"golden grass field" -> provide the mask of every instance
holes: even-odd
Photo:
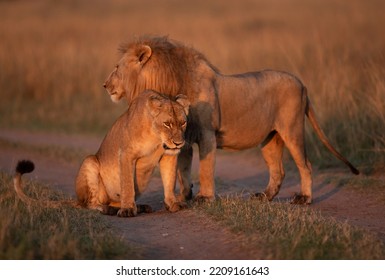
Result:
[[[121,43],[141,34],[167,35],[194,47],[204,53],[210,61],[224,73],[229,74],[269,68],[291,72],[300,77],[308,88],[310,97],[325,131],[335,145],[348,157],[362,168],[369,170],[383,167],[385,162],[385,38],[383,30],[385,23],[385,2],[381,0],[353,0],[349,1],[329,0],[213,0],[180,1],[176,0],[153,1],[145,0],[74,0],[62,1],[38,0],[32,1],[21,0],[17,1],[0,1],[0,84],[1,90],[0,127],[62,131],[73,133],[105,133],[113,121],[126,106],[112,104],[101,85],[119,58],[117,49]],[[309,131],[308,144],[316,146],[309,151],[325,159],[324,149]]]

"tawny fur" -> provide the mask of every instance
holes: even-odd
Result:
[[[134,216],[139,212],[148,212],[152,209],[146,205],[136,205],[135,200],[145,189],[156,166],[159,165],[164,188],[164,202],[167,209],[172,212],[180,210],[185,205],[177,199],[174,192],[176,179],[177,157],[185,142],[184,135],[189,107],[189,102],[185,96],[179,95],[172,99],[156,92],[148,90],[142,93],[133,100],[129,108],[114,124],[104,139],[97,153],[88,157],[83,161],[76,179],[76,192],[78,200],[75,204],[92,209],[96,209],[105,214],[117,214],[122,217]],[[28,203],[32,200],[26,196],[21,188],[21,176],[24,172],[16,172],[14,179],[16,192],[23,201]],[[59,206],[61,202],[46,202],[51,206]],[[27,168],[18,168],[22,171]]]
[[[333,154],[347,165],[353,173],[358,174],[358,170],[338,152],[332,146],[320,128],[309,100],[306,89],[299,79],[288,73],[269,70],[232,75],[223,75],[198,51],[166,37],[142,37],[121,47],[122,58],[104,84],[114,103],[125,97],[129,105],[133,98],[143,90],[152,89],[167,93],[173,96],[179,93],[185,94],[191,103],[186,138],[188,143],[181,152],[178,162],[178,175],[181,186],[181,195],[188,198],[191,193],[191,178],[192,144],[197,143],[199,147],[200,168],[199,173],[201,187],[196,197],[211,200],[215,194],[214,173],[216,148],[240,150],[261,146],[263,155],[270,172],[269,184],[261,196],[271,200],[278,194],[284,175],[282,155],[284,145],[288,148],[299,170],[301,178],[301,190],[293,199],[293,203],[312,203],[312,185],[311,166],[306,156],[304,138],[304,123],[306,115],[320,139]]]

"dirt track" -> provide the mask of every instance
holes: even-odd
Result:
[[[250,252],[247,248],[243,238],[223,229],[218,225],[208,221],[192,210],[186,210],[172,214],[165,211],[162,204],[162,190],[160,178],[154,177],[140,201],[150,204],[156,212],[129,219],[123,219],[115,217],[106,217],[113,227],[120,231],[127,240],[143,248],[145,259],[239,259],[264,258],[259,252]],[[352,224],[360,226],[375,232],[385,241],[385,223],[384,218],[385,206],[369,196],[365,197],[345,188],[337,187],[331,183],[325,183],[328,174],[320,174],[315,170],[314,175],[314,202],[311,207],[321,210],[325,215],[332,216],[339,220],[346,220]],[[268,181],[268,173],[257,149],[238,153],[230,153],[218,152],[216,172],[218,194],[235,193],[250,193],[262,190]],[[18,159],[30,158],[35,162],[36,170],[30,177],[50,184],[66,193],[74,195],[74,189],[73,184],[80,162],[72,163],[61,160],[55,160],[43,153],[36,153],[31,148],[25,149],[22,144],[21,148],[0,146],[0,170],[11,173]],[[86,154],[95,153],[102,139],[101,138],[15,131],[0,131],[0,138],[14,143],[26,143],[40,147],[49,146],[56,146],[80,149]],[[299,190],[299,179],[297,171],[288,171],[280,193],[277,199],[286,199]],[[197,161],[194,157],[193,178],[197,177]],[[341,168],[339,171],[333,170],[334,175],[339,172],[344,175],[348,174],[349,170]]]

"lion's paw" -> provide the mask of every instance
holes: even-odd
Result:
[[[120,208],[118,212],[117,211],[117,216],[120,217],[133,217],[137,215],[137,209],[131,208]]]
[[[198,194],[197,194],[194,199],[194,202],[201,203],[207,203],[212,202],[216,199],[215,198],[214,196],[205,196]]]
[[[308,205],[312,203],[312,198],[310,196],[298,194],[295,194],[291,202],[291,204]]]
[[[167,211],[172,212],[172,213],[177,212],[183,209],[187,208],[187,204],[183,202],[175,202],[170,205],[169,205],[165,203],[164,204]]]

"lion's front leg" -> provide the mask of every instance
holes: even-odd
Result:
[[[135,187],[134,183],[135,169],[135,160],[130,157],[126,151],[122,151],[120,158],[121,193],[121,207],[117,213],[118,217],[131,217],[136,216],[138,211],[135,201]]]
[[[216,144],[215,131],[207,130],[202,133],[202,137],[198,144],[199,146],[200,168],[199,166],[200,189],[196,197],[196,200],[211,201],[215,199],[215,189],[214,174],[215,170],[216,150]]]
[[[193,186],[191,182],[191,171],[193,155],[193,150],[191,146],[186,147],[186,146],[182,148],[181,152],[178,157],[177,172],[179,182],[180,186],[180,194],[178,197],[180,201],[184,201],[191,200],[193,195],[192,190]]]
[[[163,155],[159,163],[160,171],[162,179],[164,190],[164,203],[167,210],[171,212],[176,212],[186,207],[186,204],[177,199],[175,195],[175,188],[177,168],[178,155]]]

